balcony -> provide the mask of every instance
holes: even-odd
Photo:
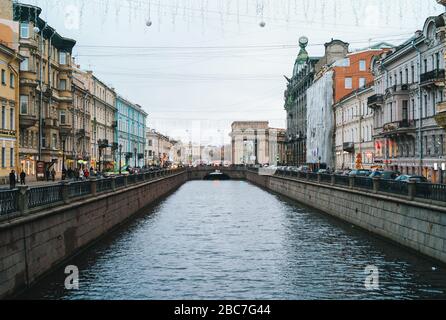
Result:
[[[438,125],[442,127],[446,130],[446,102],[441,102],[436,105],[436,113],[435,120]]]
[[[62,136],[66,136],[70,134],[72,132],[72,128],[71,125],[67,124],[60,124],[59,129],[60,127],[60,133]]]
[[[387,136],[397,135],[401,135],[411,133],[415,130],[415,121],[413,120],[403,120],[399,121],[388,123],[383,126],[383,134]]]
[[[34,126],[38,123],[38,119],[36,115],[30,115],[20,114],[19,123],[20,127],[26,129]]]
[[[355,149],[354,143],[352,142],[347,142],[343,143],[343,150],[344,152],[353,153]]]
[[[421,86],[444,86],[445,80],[445,70],[443,69],[438,69],[422,74],[421,74],[420,78]]]
[[[16,136],[16,131],[14,130],[4,129],[0,129],[0,136],[12,138],[15,138]]]
[[[386,89],[386,94],[408,94],[409,89],[409,85],[407,84],[403,84],[399,85],[394,85]]]
[[[86,133],[85,129],[80,129],[76,130],[76,136],[79,138],[85,137],[86,135]]]
[[[384,98],[382,94],[377,94],[370,96],[368,99],[368,107],[372,108],[373,109],[379,108],[383,105],[384,101]]]
[[[59,128],[59,123],[58,119],[46,118],[43,121],[43,126],[47,127],[58,128]]]

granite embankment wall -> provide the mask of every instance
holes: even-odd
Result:
[[[436,205],[407,200],[402,198],[354,189],[350,189],[312,182],[284,177],[268,176],[263,176],[247,171],[246,176],[247,180],[266,189],[293,199],[301,203],[317,209],[367,230],[375,234],[391,240],[425,255],[440,261],[446,264],[446,208],[440,204]]]
[[[89,245],[136,213],[140,211],[155,201],[175,190],[188,180],[187,172],[182,172],[141,183],[111,192],[100,194],[95,197],[87,196],[72,203],[40,211],[0,223],[0,298],[8,297],[27,288],[40,278],[85,247]]]

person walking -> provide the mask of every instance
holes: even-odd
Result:
[[[84,178],[84,173],[81,167],[79,170],[79,180],[83,180]]]
[[[9,179],[10,189],[14,189],[16,184],[16,175],[14,170],[13,169],[9,175]]]
[[[20,174],[20,183],[21,185],[25,185],[26,184],[25,182],[26,174],[23,169],[22,172]]]
[[[55,177],[56,173],[54,169],[54,167],[51,171],[51,177],[52,181],[55,181]]]

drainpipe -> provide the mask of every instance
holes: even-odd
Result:
[[[421,52],[417,46],[415,44],[414,39],[412,42],[412,47],[417,51],[418,57],[418,88],[419,110],[419,125],[418,129],[419,141],[419,150],[420,154],[419,163],[420,171],[420,175],[422,175],[423,161],[423,154],[422,123],[422,107],[421,84]]]

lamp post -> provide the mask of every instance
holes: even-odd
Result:
[[[135,146],[134,150],[135,158],[135,162],[134,160],[135,164],[135,169],[137,166],[137,149]]]
[[[120,176],[122,172],[122,164],[121,160],[122,152],[122,144],[120,144],[119,147],[119,172]]]
[[[62,180],[65,180],[66,169],[65,168],[65,143],[66,141],[65,136],[62,140]]]

